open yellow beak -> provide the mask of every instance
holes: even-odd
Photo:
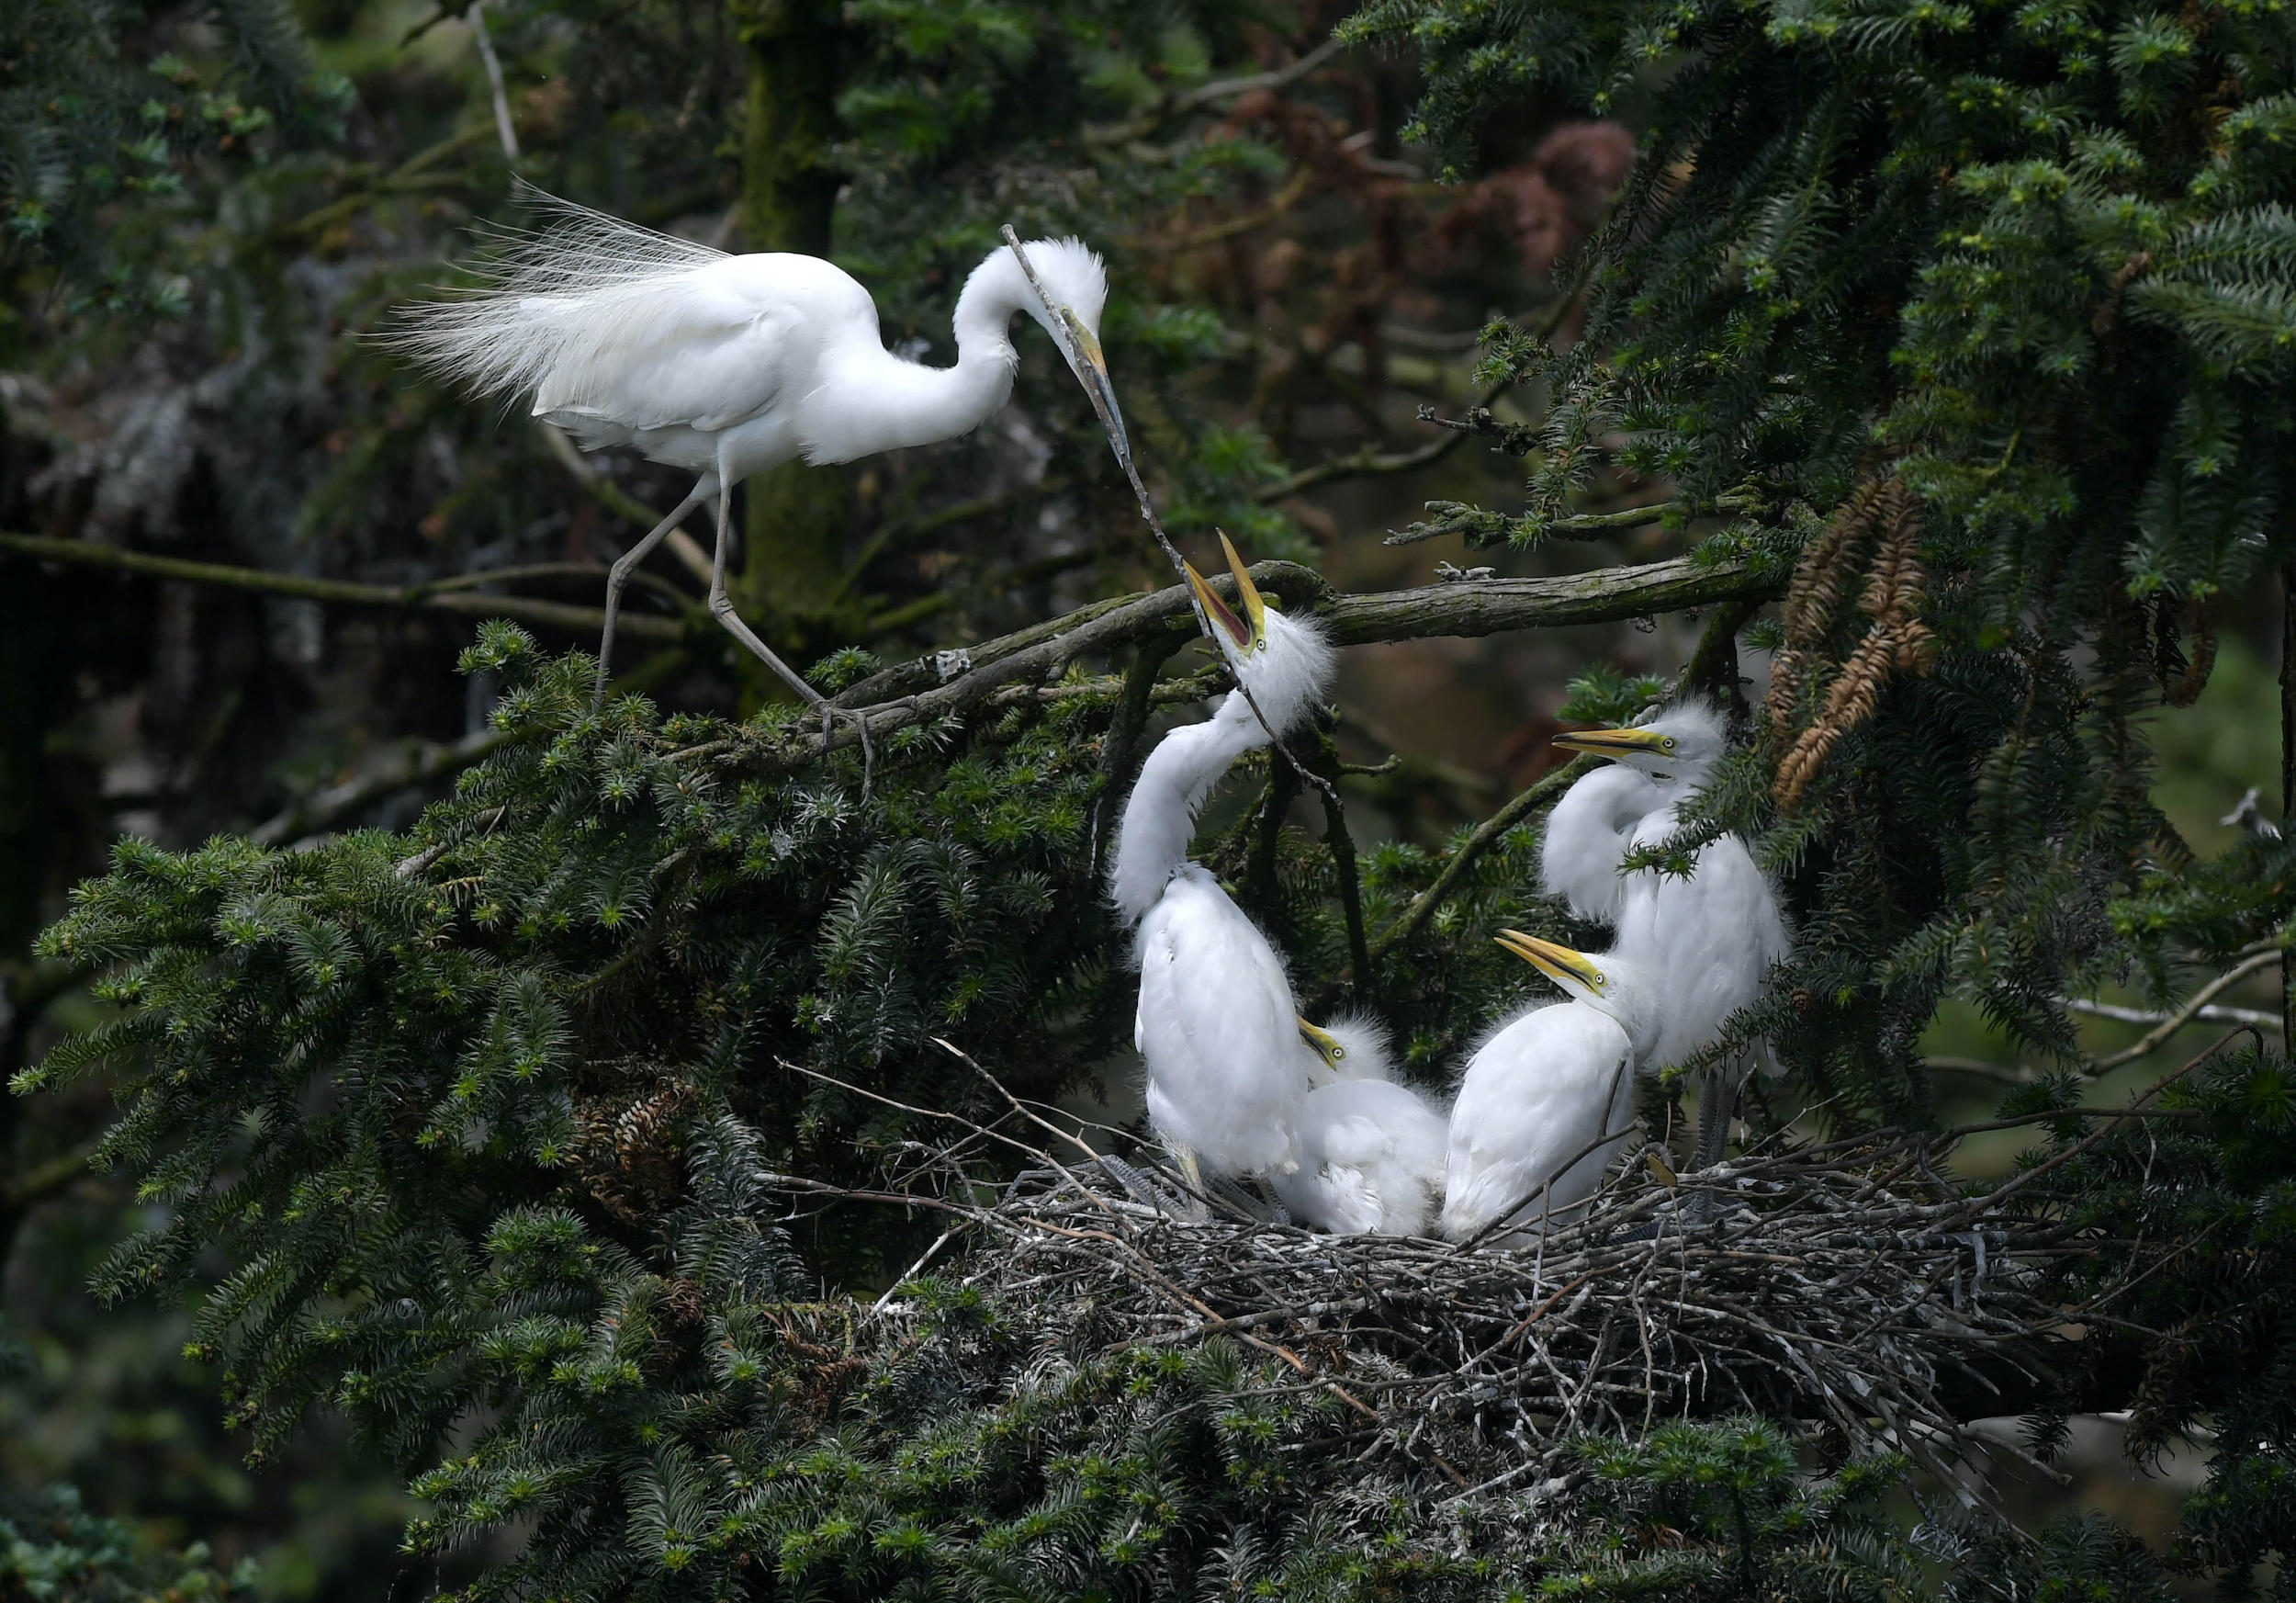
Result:
[[[1663,754],[1671,747],[1672,738],[1654,729],[1630,727],[1615,728],[1560,733],[1552,738],[1551,744],[1561,749],[1615,760],[1628,753],[1646,752]]]
[[[1346,1055],[1345,1048],[1329,1033],[1311,1023],[1302,1017],[1297,1020],[1300,1034],[1318,1053],[1327,1064],[1336,1067]]]
[[[1580,988],[1600,996],[1606,987],[1606,978],[1588,955],[1563,945],[1512,930],[1503,930],[1495,938],[1499,944],[1529,963],[1567,988]]]
[[[1266,604],[1232,543],[1222,531],[1220,538],[1238,591],[1241,615],[1220,598],[1192,564],[1184,562],[1184,570],[1189,585],[1207,614],[1232,639],[1239,655],[1248,656],[1266,646]]]

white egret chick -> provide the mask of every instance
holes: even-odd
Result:
[[[1720,706],[1695,700],[1666,710],[1646,724],[1559,734],[1551,742],[1563,750],[1607,758],[1610,762],[1576,781],[1549,812],[1541,843],[1541,889],[1563,899],[1580,918],[1615,925],[1627,886],[1617,869],[1629,852],[1671,833],[1676,806],[1703,787],[1727,747],[1727,720]]]
[[[1328,1080],[1307,1093],[1298,1119],[1298,1169],[1272,1177],[1273,1189],[1294,1220],[1336,1235],[1424,1235],[1432,1220],[1442,1194],[1448,1123],[1446,1112],[1419,1092],[1388,1078],[1386,1043],[1374,1027],[1360,1021],[1339,1021],[1322,1030],[1300,1021],[1300,1030],[1325,1063]]]
[[[1298,1021],[1300,1033],[1307,1050],[1311,1089],[1346,1080],[1388,1080],[1392,1078],[1392,1052],[1385,1029],[1367,1014],[1346,1013],[1333,1019],[1325,1026],[1313,1025],[1303,1018]]]
[[[1134,954],[1142,976],[1133,1042],[1145,1061],[1147,1111],[1154,1127],[1199,1191],[1203,1173],[1232,1177],[1283,1173],[1299,1166],[1296,1124],[1310,1077],[1284,965],[1270,943],[1206,870],[1186,860],[1198,812],[1212,786],[1236,759],[1291,728],[1314,704],[1333,675],[1334,652],[1314,624],[1268,610],[1224,535],[1221,540],[1239,591],[1240,611],[1225,605],[1191,566],[1186,574],[1239,679],[1269,721],[1264,728],[1242,688],[1229,694],[1209,720],[1169,731],[1152,751],[1127,802],[1114,853],[1109,895],[1121,921],[1138,927]]]
[[[1124,455],[1121,424],[1097,335],[1107,288],[1101,258],[1075,239],[1039,241],[1024,247],[1052,304],[1032,290],[1011,247],[998,247],[968,277],[954,310],[957,363],[941,369],[886,351],[872,295],[842,269],[816,257],[779,252],[734,255],[545,196],[553,221],[487,269],[490,281],[466,296],[403,306],[385,341],[437,376],[481,396],[528,397],[533,415],[568,430],[587,449],[630,446],[650,459],[698,474],[692,492],[610,569],[598,671],[603,691],[622,593],[636,565],[695,507],[715,502],[716,538],[709,606],[719,622],[817,712],[834,710],[737,617],[726,593],[732,486],[791,460],[831,464],[966,435],[996,413],[1010,397],[1018,358],[1008,324],[1025,311],[1051,333],[1109,423],[1113,445]]]
[[[1514,931],[1503,931],[1498,942],[1557,982],[1573,1000],[1532,1008],[1506,1022],[1478,1048],[1464,1072],[1449,1123],[1442,1234],[1455,1240],[1469,1240],[1504,1218],[1523,1226],[1585,1202],[1623,1145],[1632,1111],[1634,1074],[1655,1041],[1663,1001],[1662,976],[1617,954],[1589,954]]]
[[[1621,876],[1617,868],[1629,852],[1664,842],[1676,830],[1687,801],[1704,785],[1726,748],[1726,721],[1719,706],[1692,702],[1666,711],[1644,725],[1559,735],[1556,745],[1608,757],[1614,763],[1574,784],[1551,816],[1542,852],[1542,881],[1583,916],[1604,919],[1617,930],[1612,951],[1664,976],[1666,999],[1649,1061],[1653,1067],[1682,1062],[1713,1042],[1732,1012],[1759,999],[1768,968],[1790,954],[1791,940],[1779,893],[1741,837],[1728,833],[1697,849],[1688,878],[1647,869]],[[1702,1078],[1696,1168],[1718,1161],[1740,1072],[1725,1067]]]

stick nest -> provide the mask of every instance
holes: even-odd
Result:
[[[1460,1494],[1569,1484],[1570,1440],[1594,1432],[1637,1436],[1674,1418],[1748,1412],[1806,1423],[1843,1451],[1903,1452],[1942,1476],[1974,1442],[1940,1394],[2032,1372],[2034,1343],[2077,1315],[2040,1292],[2049,1259],[2077,1249],[2040,1210],[1962,1193],[1919,1139],[1877,1137],[1735,1161],[1667,1185],[1632,1159],[1576,1217],[1536,1225],[1513,1245],[1474,1247],[1382,1236],[1339,1237],[1177,1200],[1177,1180],[1155,1170],[1154,1185],[1085,1158],[1031,1172],[992,1207],[964,1210],[987,1234],[966,1281],[1055,1326],[1094,1331],[1097,1345],[1184,1346],[1226,1337],[1276,1360],[1294,1389],[1328,1393],[1377,1426],[1367,1457],[1386,1454],[1448,1479]]]

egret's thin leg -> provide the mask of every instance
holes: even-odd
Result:
[[[714,616],[732,635],[771,668],[822,717],[825,755],[835,717],[852,718],[858,729],[864,761],[863,800],[867,799],[873,782],[873,751],[869,726],[869,709],[850,709],[834,706],[766,646],[737,614],[726,591],[726,567],[730,545],[730,485],[719,490],[717,532],[709,606]]]
[[[737,614],[726,591],[726,572],[730,539],[731,486],[722,483],[718,497],[717,531],[708,605],[713,615],[733,636],[793,689],[809,706],[818,711],[828,706],[826,698],[765,645]]]
[[[1739,1079],[1736,1063],[1717,1067],[1706,1072],[1701,1089],[1698,1130],[1694,1168],[1703,1171],[1719,1161],[1723,1153]]]
[[[1171,1150],[1188,1186],[1201,1198],[1209,1195],[1198,1158],[1192,1150],[1174,1145]]]
[[[1722,1157],[1740,1078],[1740,1065],[1736,1061],[1708,1069],[1703,1077],[1694,1169],[1701,1171],[1713,1168]],[[1710,1217],[1713,1206],[1712,1192],[1702,1187],[1693,1199],[1692,1214],[1694,1223],[1703,1224]]]
[[[598,654],[598,671],[592,706],[602,705],[607,688],[618,612],[623,591],[638,565],[692,509],[707,499],[701,488],[706,478],[670,513],[611,566],[608,578],[603,628]]]

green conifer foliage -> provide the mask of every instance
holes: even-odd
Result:
[[[1198,1567],[1259,1481],[1289,1473],[1262,1429],[1331,1434],[1334,1419],[1261,1420],[1232,1356],[1075,1355],[1076,1373],[1036,1403],[1008,1399],[1051,1332],[986,1347],[961,1296],[915,1354],[838,1353],[808,1299],[824,1267],[843,1280],[894,1277],[924,1238],[889,1214],[816,1234],[803,1265],[767,1183],[778,1173],[881,1185],[911,1170],[940,1108],[993,1118],[1002,1099],[934,1040],[951,1036],[994,1063],[1011,1091],[1048,1098],[1073,1085],[1129,1028],[1130,988],[1093,880],[1090,830],[1117,688],[1102,682],[885,740],[865,800],[858,755],[807,768],[778,754],[794,717],[774,710],[746,725],[659,715],[634,695],[591,712],[589,659],[546,657],[514,626],[489,625],[464,666],[500,676],[505,750],[473,769],[409,840],[371,831],[287,854],[226,837],[180,855],[129,842],[42,943],[50,959],[107,965],[120,1015],[17,1078],[26,1091],[113,1061],[132,1089],[103,1156],[137,1172],[166,1223],[121,1248],[100,1281],[110,1296],[182,1283],[219,1244],[233,1268],[207,1295],[195,1330],[259,1457],[317,1405],[333,1405],[399,1462],[438,1509],[408,1537],[420,1557],[512,1524],[531,1536],[480,1587],[588,1597],[717,1595],[774,1564],[796,1591],[832,1575],[854,1596],[910,1568],[951,1586],[968,1563],[1035,1565],[1084,1585]],[[1522,980],[1438,926],[1416,1015],[1456,1035]],[[1524,920],[1528,831],[1514,831],[1465,883],[1467,906]],[[1040,1455],[952,1484],[933,1444],[977,1434]],[[1390,853],[1366,868],[1375,913],[1426,886],[1424,854]],[[1321,849],[1287,829],[1277,856],[1286,905],[1316,904]],[[891,1465],[840,1469],[847,1390],[867,1375],[868,1437]],[[939,1536],[906,1559],[905,1533],[954,1518],[981,1549],[952,1569]],[[442,1463],[433,1455],[456,1421],[484,1417],[474,1440]],[[834,680],[869,666],[850,657],[824,665]]]
[[[2212,609],[2228,591],[2275,576],[2294,549],[2283,488],[2296,344],[2291,171],[2280,151],[2296,83],[2296,39],[2279,4],[1969,6],[1904,0],[1511,6],[1457,0],[1374,0],[1345,29],[1354,40],[1415,48],[1429,75],[1417,130],[1464,171],[1484,130],[1518,101],[1654,107],[1634,179],[1592,254],[1588,337],[1559,358],[1518,333],[1493,343],[1493,371],[1548,383],[1558,401],[1534,440],[1525,512],[1452,517],[1474,539],[1534,545],[1568,523],[1573,497],[1597,472],[1671,480],[1706,559],[1758,548],[1800,550],[1784,618],[1752,636],[1779,652],[1759,751],[1720,779],[1708,822],[1763,829],[1768,858],[1790,876],[1804,931],[1794,973],[1755,1020],[1815,1087],[1874,1118],[1921,1121],[1929,1093],[1912,1043],[1943,996],[1960,993],[2040,1051],[2072,1045],[2054,997],[2122,956],[2109,909],[2146,853],[2191,860],[2144,796],[2146,751],[2133,715],[2195,696],[2213,657]]]

